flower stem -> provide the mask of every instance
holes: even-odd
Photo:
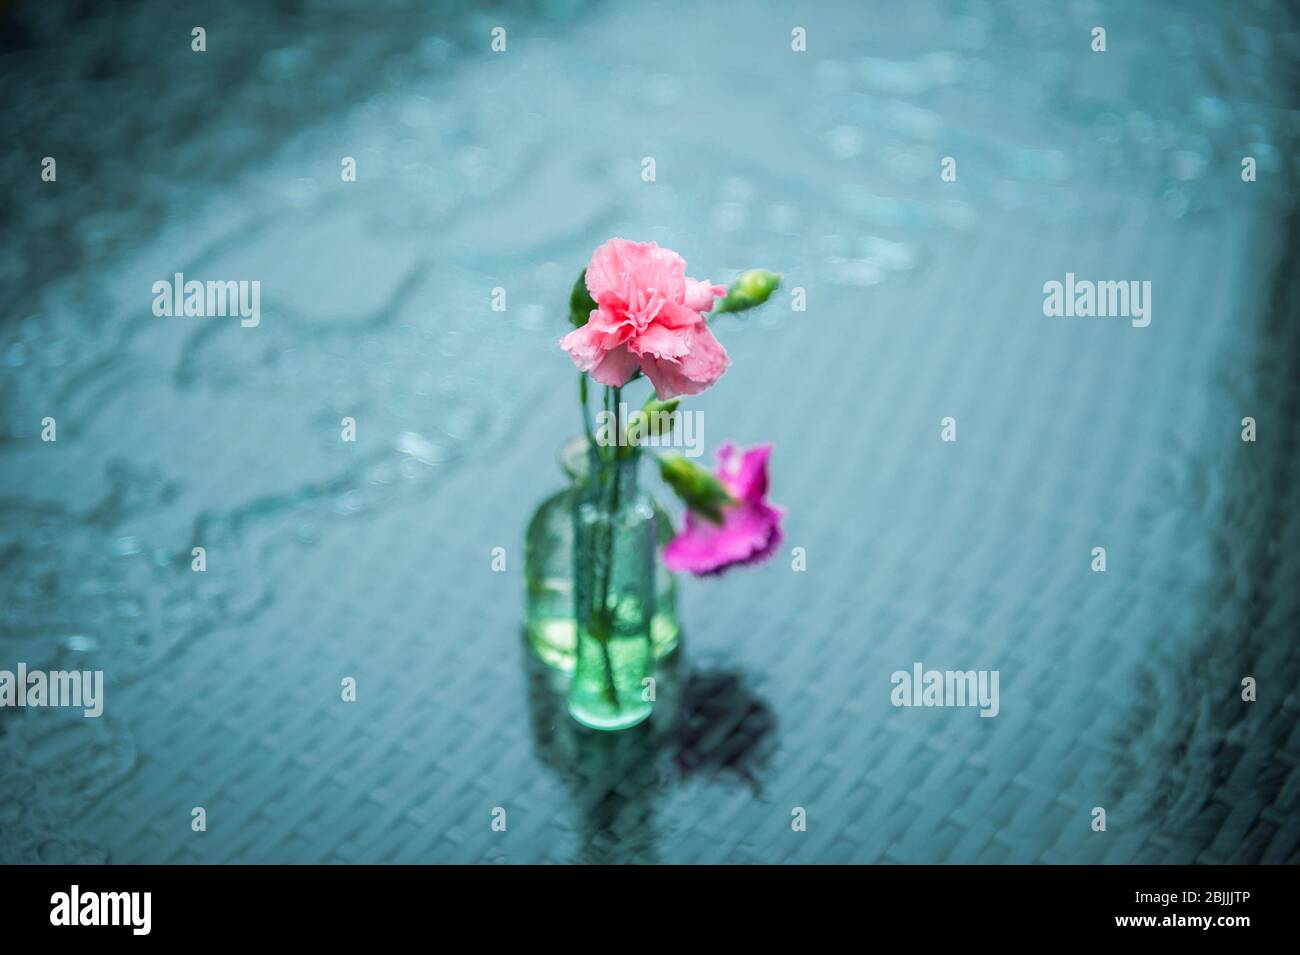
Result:
[[[588,387],[587,376],[586,372],[579,372],[579,394],[584,430],[589,446],[594,442],[593,433],[588,401]]]
[[[606,680],[605,695],[617,711],[621,706],[618,696],[612,659],[607,638],[600,641]]]
[[[601,568],[600,583],[596,617],[600,621],[602,654],[606,678],[606,696],[616,709],[620,708],[613,664],[608,643],[614,631],[614,616],[608,605],[610,583],[613,575],[615,528],[619,505],[620,467],[618,461],[618,447],[617,442],[610,450],[609,464],[612,474],[606,473],[610,486],[610,497],[605,520],[601,522],[602,533],[600,545],[603,551],[603,559],[596,565]],[[607,386],[603,397],[605,409],[618,415],[621,388]],[[617,424],[615,434],[619,433]]]

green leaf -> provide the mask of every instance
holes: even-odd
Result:
[[[734,502],[723,485],[712,473],[679,454],[667,454],[658,458],[663,479],[692,512],[718,525],[723,523],[722,507]]]
[[[591,296],[585,284],[586,267],[580,274],[572,289],[569,304],[570,309],[569,320],[574,327],[582,327],[588,322],[591,312],[597,308],[597,304]]]
[[[781,275],[762,269],[754,269],[743,272],[730,287],[726,295],[714,308],[713,314],[733,313],[750,309],[765,303],[779,286],[781,279]]]

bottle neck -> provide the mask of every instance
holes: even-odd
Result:
[[[574,487],[580,487],[586,484],[588,476],[593,473],[608,476],[618,473],[620,491],[634,493],[637,489],[639,464],[642,453],[640,449],[633,447],[602,447],[591,444],[584,436],[576,436],[564,444],[557,457],[561,469]]]
[[[638,449],[626,447],[603,447],[591,445],[587,448],[585,473],[581,478],[585,498],[611,508],[616,500],[620,505],[634,498],[638,491],[638,471],[641,454]]]

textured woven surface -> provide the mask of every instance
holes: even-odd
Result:
[[[0,861],[231,862],[1291,862],[1300,855],[1300,603],[1297,232],[1286,180],[1295,176],[1297,21],[1282,10],[1146,3],[984,5],[920,2],[875,19],[850,2],[799,15],[772,3],[732,23],[723,11],[617,3],[552,18],[370,3],[367,16],[208,12],[206,60],[186,48],[193,14],[141,3],[121,29],[67,27],[54,5],[25,10],[3,77],[25,94],[5,106],[23,147],[3,159],[19,186],[9,216],[32,240],[7,255],[0,510],[1,666],[103,668],[108,698],[99,721],[56,710],[0,711]],[[760,264],[807,290],[808,311],[792,312],[786,292],[760,314],[716,323],[735,364],[701,407],[707,443],[774,441],[772,499],[787,508],[787,545],[806,548],[807,571],[793,573],[789,554],[718,581],[683,581],[684,649],[650,724],[620,735],[581,732],[561,711],[555,676],[529,661],[520,642],[522,532],[533,506],[561,483],[553,452],[577,428],[573,369],[557,348],[570,281],[595,245],[611,234],[661,241],[717,282]],[[174,273],[263,282],[262,325],[153,317],[149,285]],[[1001,713],[891,707],[889,674],[912,665],[1001,671]],[[1043,317],[1042,284],[1065,276],[1152,280],[1153,323]],[[61,156],[57,191],[31,171],[48,151]],[[1259,154],[1260,181],[1241,183],[1239,158]],[[508,53],[487,52],[490,27],[509,27]],[[359,182],[338,182],[339,156],[357,157]],[[1087,49],[1094,23],[1109,27],[1108,53]],[[959,158],[958,182],[937,180],[942,156]],[[58,418],[58,443],[38,440],[43,415]],[[1090,572],[1091,547],[1107,547],[1108,572]],[[957,418],[958,442],[940,442],[940,418]],[[1239,700],[1242,677],[1259,680],[1259,702]],[[1244,415],[1260,422],[1256,444],[1238,438]],[[808,53],[790,51],[792,26],[807,28]],[[338,440],[343,415],[357,419],[356,444]],[[507,313],[489,310],[492,287],[508,289]],[[1107,808],[1107,832],[1090,831],[1092,806]],[[356,678],[358,702],[340,701],[340,679]],[[207,572],[189,570],[194,545],[207,548]],[[657,182],[639,179],[645,155],[657,158]],[[207,832],[190,831],[194,806],[207,809]],[[495,546],[507,548],[507,573],[491,571]],[[791,830],[792,808],[807,809],[807,832]],[[507,809],[507,831],[491,831],[493,807]]]

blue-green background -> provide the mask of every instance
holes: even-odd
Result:
[[[551,3],[516,7],[417,2],[9,4],[0,13],[5,241],[0,257],[0,666],[104,669],[108,687],[103,719],[52,710],[0,711],[0,862],[1285,862],[1300,854],[1297,464],[1300,460],[1295,195],[1300,14],[1272,2]],[[783,271],[786,289],[762,311],[716,323],[735,365],[701,400],[707,443],[773,441],[772,500],[788,509],[786,550],[765,566],[682,586],[685,650],[674,685],[678,720],[604,738],[576,731],[520,645],[522,530],[536,502],[562,483],[553,453],[577,427],[574,369],[559,349],[570,283],[595,246],[611,235],[660,241],[716,282],[754,265]],[[889,674],[911,666],[1001,671],[1001,714],[892,708]],[[193,278],[262,281],[262,324],[154,317],[150,287],[178,270]],[[1153,323],[1043,317],[1041,285],[1065,276],[1152,281]],[[958,442],[939,442],[942,417],[958,419]],[[358,182],[340,181],[340,157],[357,158]],[[355,445],[338,440],[343,415],[358,421]],[[958,159],[957,182],[939,181],[941,157]],[[1093,546],[1108,549],[1107,573],[1089,571]],[[342,677],[358,680],[358,702],[339,701]],[[207,548],[207,573],[189,571],[194,545]],[[492,27],[507,28],[507,52],[489,51]],[[1258,159],[1258,182],[1241,181],[1242,156]],[[39,440],[44,416],[58,419],[58,442]],[[1245,415],[1258,419],[1258,442],[1239,440]],[[207,53],[189,50],[193,26],[207,29]],[[45,155],[58,159],[56,184],[38,176]],[[1090,50],[1092,27],[1108,29],[1107,52]],[[1240,701],[1243,677],[1258,680],[1258,702]],[[1107,832],[1090,830],[1092,807],[1107,808]],[[495,286],[508,289],[506,313],[488,307]],[[793,27],[807,29],[807,53],[790,50]],[[807,312],[790,310],[793,286],[807,289]],[[656,158],[657,182],[640,180],[642,157]],[[207,809],[207,832],[190,831],[194,806]],[[489,829],[496,806],[508,809],[507,832]],[[807,809],[807,832],[791,831],[794,806]]]

